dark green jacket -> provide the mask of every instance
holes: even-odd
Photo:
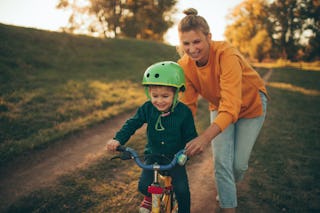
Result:
[[[159,154],[172,155],[185,147],[186,143],[193,139],[193,138],[197,137],[197,132],[195,126],[193,117],[191,111],[187,106],[180,102],[176,106],[173,113],[172,111],[168,116],[161,117],[161,122],[164,128],[162,131],[156,130],[155,126],[159,117],[161,113],[154,107],[150,101],[146,101],[141,107],[139,107],[135,115],[126,121],[126,122],[122,127],[116,134],[115,139],[119,141],[123,146],[135,132],[138,129],[144,124],[147,123],[147,139],[148,141],[146,145],[145,153],[149,154],[153,153]]]

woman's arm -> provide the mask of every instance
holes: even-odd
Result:
[[[204,132],[194,139],[187,143],[186,148],[186,154],[189,156],[194,156],[194,155],[202,153],[210,142],[211,142],[211,140],[215,138],[221,131],[220,127],[217,124],[213,123],[204,131]]]

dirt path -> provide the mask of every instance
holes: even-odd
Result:
[[[32,158],[29,156],[11,163],[4,168],[0,168],[0,211],[21,196],[41,187],[47,186],[54,183],[57,177],[87,165],[105,154],[104,147],[106,140],[112,138],[115,132],[131,114],[123,114],[123,115],[116,117],[101,125],[84,131],[59,142],[53,145],[48,149],[38,152],[32,154]]]
[[[86,166],[105,154],[104,147],[106,141],[114,135],[115,131],[119,129],[124,122],[132,114],[128,113],[109,120],[109,121],[94,128],[86,130],[80,133],[70,137],[55,144],[49,149],[32,154],[32,158],[28,157],[12,162],[4,168],[0,168],[0,211],[20,197],[36,189],[50,185],[55,183],[56,179],[61,175],[71,172],[76,169]],[[212,213],[217,209],[217,204],[215,200],[216,193],[215,184],[213,173],[213,165],[211,149],[209,146],[206,152],[192,160],[192,164],[188,168],[192,205],[192,213],[202,213],[205,209],[205,212]],[[272,69],[263,77],[266,82],[272,73]]]
[[[216,194],[215,182],[213,168],[213,161],[211,149],[209,145],[205,152],[198,156],[192,159],[192,164],[188,168],[188,174],[190,187],[191,197],[191,213],[202,213],[204,212],[209,213],[213,213],[218,211],[218,205],[215,198]]]

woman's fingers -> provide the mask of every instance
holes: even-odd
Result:
[[[186,146],[186,152],[187,156],[193,156],[197,154],[200,154],[202,151],[202,149],[200,145],[202,145],[197,141],[191,141],[193,142],[189,142]]]

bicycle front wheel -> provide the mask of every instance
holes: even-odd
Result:
[[[162,198],[161,201],[161,208],[163,213],[177,213],[178,211],[178,203],[175,197],[175,195],[173,191],[171,191],[167,193],[164,193]]]

